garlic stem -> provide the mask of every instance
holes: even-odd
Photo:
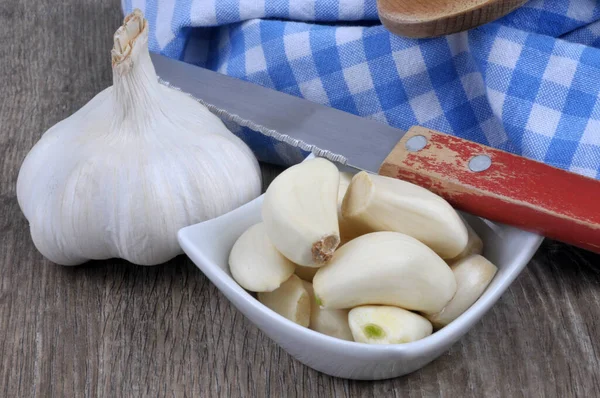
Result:
[[[115,109],[115,117],[113,121],[114,128],[121,133],[144,132],[152,121],[151,115],[168,113],[162,103],[163,99],[159,92],[159,85],[155,69],[152,63],[147,49],[148,33],[148,25],[141,12],[137,9],[125,18],[124,23],[114,34],[114,45],[111,52],[113,71],[113,90]]]

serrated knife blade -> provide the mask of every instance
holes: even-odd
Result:
[[[304,144],[318,155],[323,155],[327,151],[336,156],[325,156],[344,164],[369,171],[377,172],[384,159],[406,132],[376,121],[364,118],[238,79],[168,58],[160,55],[152,54],[152,59],[158,76],[170,84],[215,107],[265,128],[299,141],[298,145]]]

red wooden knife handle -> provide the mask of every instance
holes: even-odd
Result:
[[[403,137],[388,156],[380,168],[379,174],[409,181],[424,187],[442,196],[456,208],[488,219],[512,225],[583,248],[600,253],[600,181],[585,177],[549,166],[545,164],[455,137],[420,127],[413,127]]]

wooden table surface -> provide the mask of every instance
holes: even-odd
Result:
[[[402,378],[375,382],[359,382],[332,378],[313,371],[291,358],[248,322],[186,257],[181,256],[162,266],[137,267],[118,260],[95,262],[71,268],[54,265],[43,258],[33,247],[26,221],[17,204],[15,190],[17,173],[25,155],[46,129],[75,111],[111,82],[110,57],[112,34],[122,20],[119,1],[2,0],[0,4],[0,243],[0,397],[143,396],[159,397],[224,396],[263,397],[324,396],[399,397],[444,396],[524,396],[589,397],[600,396],[600,256],[547,240],[533,260],[489,314],[446,354],[421,370]]]

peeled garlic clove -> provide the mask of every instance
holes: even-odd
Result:
[[[457,256],[451,259],[446,260],[450,265],[460,260],[473,254],[481,254],[483,251],[483,242],[471,226],[463,219],[463,221],[467,229],[468,233],[468,239],[467,244],[461,253]]]
[[[329,310],[320,308],[315,299],[314,292],[312,284],[303,280],[303,284],[310,297],[311,305],[311,311],[309,328],[318,332],[334,337],[345,340],[353,341],[352,334],[348,322],[348,310],[344,309],[340,310]]]
[[[313,267],[296,266],[295,273],[295,274],[303,280],[311,283],[315,275],[319,268]]]
[[[266,191],[262,208],[262,215],[267,234],[274,245],[283,255],[298,265],[318,267],[326,263],[340,243],[339,229],[336,210],[339,179],[339,172],[336,166],[327,160],[320,158],[316,158],[291,167],[275,178]]]
[[[295,269],[295,265],[281,254],[275,248],[267,237],[263,223],[259,223],[252,226],[241,235],[235,243],[230,253],[229,260],[229,265],[232,276],[244,289],[254,292],[269,292],[276,289],[294,273]]]
[[[395,232],[376,232],[361,236],[349,242],[336,251],[329,264],[319,269],[313,280],[313,285],[317,299],[323,308],[332,309],[352,308],[360,305],[371,304],[391,305],[413,310],[434,313],[445,307],[456,291],[456,281],[450,268],[439,256],[421,242],[407,235]]]
[[[342,203],[342,214],[344,219],[361,224],[372,231],[392,231],[404,233],[417,239],[427,245],[443,258],[452,258],[461,253],[467,244],[468,232],[458,213],[442,198],[423,188],[405,181],[387,177],[360,172],[354,176]]]
[[[387,306],[362,306],[354,308],[350,312],[348,318],[353,337],[356,342],[371,344],[394,344],[407,343],[419,340],[432,334],[432,325],[428,320],[419,315],[397,307]]]
[[[310,322],[310,310],[311,308],[310,297],[303,284],[302,280],[295,275],[293,275],[277,289],[271,292],[258,292],[258,299],[261,303],[282,316],[304,327],[308,327]]]
[[[480,255],[471,255],[455,263],[451,268],[454,274],[457,284],[457,290],[455,295],[445,308],[438,313],[426,316],[436,328],[440,328],[450,323],[468,309],[481,295],[485,290],[497,272],[497,267],[486,259]]]
[[[344,196],[350,184],[353,177],[353,174],[348,172],[340,172],[340,178],[338,188],[338,216],[342,215],[341,214],[341,206],[343,199]]]
[[[342,214],[342,207],[343,199],[352,180],[353,174],[348,172],[340,172],[340,179],[338,193],[338,219],[341,241],[340,246],[357,237],[369,232],[373,232],[367,229],[361,224],[352,221],[343,217]]]

